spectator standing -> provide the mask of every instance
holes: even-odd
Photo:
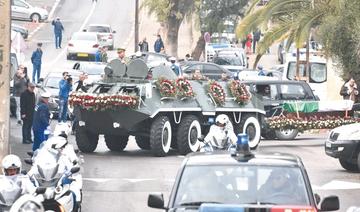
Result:
[[[31,134],[31,130],[33,121],[33,117],[35,105],[35,93],[34,95],[35,84],[34,84],[30,82],[28,85],[27,89],[21,94],[20,99],[21,114],[21,118],[23,122],[22,130],[22,134],[23,138],[22,143],[27,144],[29,144],[33,142]]]
[[[157,39],[154,44],[154,50],[156,53],[160,53],[163,48],[164,50],[164,45],[161,37],[158,33],[157,38]]]
[[[253,34],[253,52],[255,55],[256,49],[256,45],[259,41],[261,36],[261,32],[260,30],[256,30]]]
[[[83,71],[79,76],[79,80],[75,83],[77,83],[77,87],[76,87],[75,91],[79,91],[86,92],[87,90],[87,89],[84,84],[84,82],[87,77],[85,73]]]
[[[357,88],[357,84],[356,84],[354,79],[352,78],[350,78],[342,87],[340,91],[340,95],[344,96],[343,97],[343,99],[349,99],[355,102],[356,102],[356,98],[359,94],[359,92]]]
[[[33,52],[31,57],[31,61],[33,65],[32,82],[34,83],[38,83],[40,78],[41,70],[42,58],[43,52],[41,48],[42,47],[42,43],[38,43],[37,45],[37,49]],[[36,80],[35,82],[35,78],[36,76]]]
[[[147,37],[143,38],[143,40],[139,42],[139,45],[138,43],[141,52],[148,52],[149,50],[148,45],[148,41],[147,43],[146,38]]]
[[[181,71],[179,66],[174,62],[176,62],[176,58],[174,57],[170,57],[171,66],[170,67],[175,73],[178,77],[179,76],[181,75]]]
[[[35,107],[34,112],[33,123],[33,127],[34,141],[32,150],[34,151],[38,149],[40,146],[42,142],[46,140],[45,134],[45,130],[49,127],[50,114],[48,104],[49,99],[51,95],[50,93],[46,92],[45,92],[41,94],[41,98],[39,102]]]
[[[95,54],[95,62],[101,62],[102,60],[101,56],[102,58],[102,51],[103,51],[101,46],[99,47],[98,48]]]
[[[245,45],[246,45],[246,52],[247,54],[251,54],[252,52],[251,53],[252,39],[252,35],[250,34],[248,34],[247,37]]]
[[[72,79],[68,72],[63,72],[63,78],[59,83],[59,109],[58,122],[65,122],[67,121],[67,117],[68,99],[70,91],[72,91]]]
[[[20,124],[21,124],[21,120],[20,105],[20,98],[21,94],[25,91],[27,87],[27,83],[28,83],[23,72],[23,67],[21,66],[17,71],[14,77],[14,81],[13,94],[14,97],[16,102],[16,111],[17,123]]]
[[[101,62],[106,63],[107,63],[108,60],[107,49],[108,51],[107,47],[103,47],[101,53]]]
[[[61,48],[63,47],[61,47],[62,37],[62,33],[64,30],[64,28],[61,22],[59,17],[57,17],[55,21],[54,19],[52,22],[52,24],[54,27],[55,43],[56,49]]]

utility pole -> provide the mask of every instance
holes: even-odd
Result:
[[[135,28],[134,35],[135,33],[134,40],[134,51],[136,52],[138,50],[139,36],[139,0],[135,0]]]
[[[9,93],[10,87],[9,89],[10,62],[10,27],[11,21],[10,10],[10,0],[0,0],[0,162],[3,157],[9,153],[9,108],[9,104],[10,98]]]

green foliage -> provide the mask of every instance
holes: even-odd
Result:
[[[141,6],[142,7],[147,7],[150,14],[155,14],[159,22],[165,22],[167,18],[170,14],[171,9],[171,5],[169,0],[144,0]]]

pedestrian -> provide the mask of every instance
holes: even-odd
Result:
[[[163,47],[164,50],[164,45],[161,37],[158,33],[157,38],[157,39],[154,44],[154,50],[156,53],[160,53]]]
[[[62,48],[61,46],[62,38],[62,34],[64,30],[64,28],[61,22],[59,17],[56,18],[56,19],[52,21],[52,24],[54,27],[55,43],[56,49],[61,48]]]
[[[68,100],[69,94],[72,90],[72,79],[68,72],[63,72],[63,78],[59,83],[59,109],[58,122],[66,122],[67,120],[67,116]]]
[[[49,99],[51,95],[49,92],[43,92],[40,99],[39,103],[35,106],[33,119],[33,127],[34,141],[33,145],[32,150],[35,151],[39,148],[42,142],[46,140],[45,131],[46,130],[48,129],[49,125],[50,115],[48,103]]]
[[[87,87],[86,89],[84,82],[87,77],[87,76],[83,71],[79,76],[79,80],[76,82],[77,86],[75,90],[76,91],[80,91],[85,92],[87,91]]]
[[[101,56],[102,52],[103,51],[101,46],[99,46],[95,54],[95,62],[101,62],[102,60]]]
[[[250,34],[247,35],[245,46],[246,44],[246,52],[247,54],[251,54],[252,39],[252,35]]]
[[[127,64],[128,64],[129,60],[125,55],[125,50],[126,52],[125,48],[118,48],[117,50],[118,58],[122,63]]]
[[[108,59],[107,50],[109,49],[107,47],[103,47],[102,49],[101,56],[101,62],[106,63],[107,63]]]
[[[253,34],[253,52],[255,55],[256,47],[257,42],[259,42],[261,35],[261,31],[257,29]]]
[[[149,51],[148,46],[148,42],[146,41],[146,37],[144,37],[142,41],[138,42],[140,43],[138,44],[141,52],[148,52]]]
[[[42,43],[38,43],[37,45],[37,49],[33,52],[31,57],[31,61],[33,65],[32,82],[35,83],[39,83],[40,76],[41,74],[41,70],[42,58],[43,52],[41,48],[42,47]],[[36,82],[35,80],[36,78]]]
[[[23,122],[22,129],[22,134],[23,140],[21,141],[25,144],[29,144],[33,142],[31,134],[31,130],[33,121],[33,117],[35,105],[35,95],[34,90],[36,85],[30,82],[31,83],[28,83],[27,89],[22,93],[20,98],[21,114],[21,118]]]
[[[350,78],[342,87],[340,91],[340,95],[344,97],[342,98],[348,100],[348,99],[353,101],[356,102],[356,99],[359,94],[359,92],[357,88],[357,84],[356,84],[354,79],[352,78]]]
[[[170,57],[171,66],[170,67],[175,73],[178,77],[179,76],[181,75],[181,71],[179,66],[174,62],[176,62],[176,58],[174,57]]]
[[[17,123],[19,124],[23,123],[21,121],[20,104],[20,100],[21,94],[25,91],[27,87],[27,83],[28,83],[23,72],[23,68],[24,67],[20,66],[15,75],[14,78],[13,95],[15,99],[16,103],[16,113]]]

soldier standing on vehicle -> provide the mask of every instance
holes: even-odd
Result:
[[[45,92],[41,94],[41,98],[39,102],[35,107],[34,118],[33,123],[33,127],[34,141],[32,150],[35,151],[39,148],[42,142],[46,140],[45,133],[45,131],[49,126],[50,115],[48,103],[51,94],[47,92]]]
[[[117,50],[118,58],[122,63],[127,64],[128,64],[129,60],[125,55],[125,48],[118,48]]]

